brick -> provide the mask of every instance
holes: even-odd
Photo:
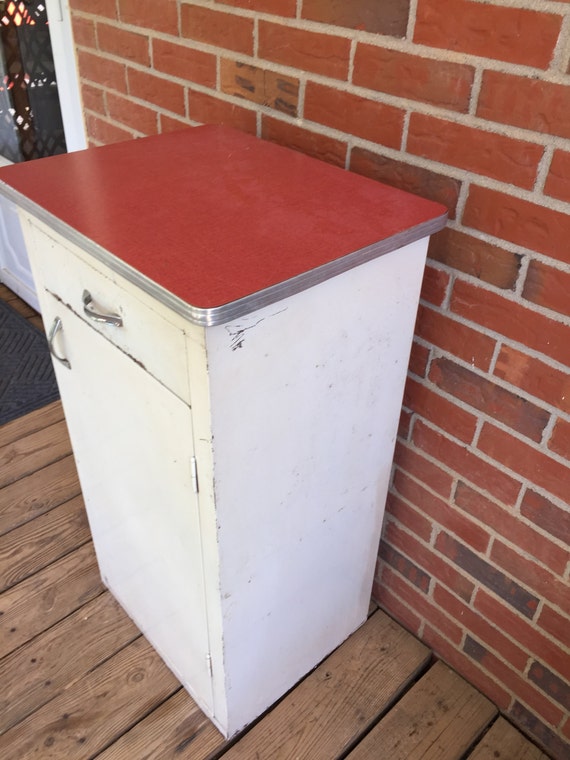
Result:
[[[478,581],[498,595],[507,603],[527,618],[532,619],[536,612],[540,599],[532,594],[511,578],[467,547],[448,534],[442,531],[438,536],[435,546],[443,554],[470,576]]]
[[[569,222],[569,215],[503,193],[473,185],[470,190],[463,218],[463,224],[502,239],[545,254],[566,263],[570,263],[570,255],[567,243],[567,234]]]
[[[534,661],[529,670],[529,679],[535,683],[544,692],[561,704],[567,711],[570,711],[570,684],[566,681],[559,677],[539,662]]]
[[[129,94],[133,97],[137,98],[155,106],[184,116],[186,112],[184,88],[179,84],[163,77],[156,76],[153,74],[129,68],[128,75]]]
[[[428,593],[431,576],[407,558],[384,541],[380,543],[380,551],[379,555],[385,563],[389,565],[407,580],[419,589],[422,593]]]
[[[562,716],[562,711],[538,691],[527,681],[478,642],[471,637],[467,635],[463,651],[479,663],[510,690],[526,702],[536,712],[551,724],[557,724]]]
[[[310,131],[291,123],[279,120],[263,115],[262,120],[262,138],[289,147],[334,165],[344,168],[346,159],[347,146],[345,142]]]
[[[392,186],[441,203],[447,207],[451,218],[455,217],[455,210],[461,186],[460,181],[405,162],[396,160],[362,148],[354,148],[351,153],[350,169],[355,172]]]
[[[121,128],[103,119],[97,117],[91,114],[86,114],[86,130],[91,142],[96,145],[103,144],[109,144],[131,139],[134,137],[133,132]]]
[[[517,281],[522,257],[500,247],[479,239],[469,234],[448,227],[431,236],[429,247],[428,257],[467,274],[500,288],[507,289],[514,289]]]
[[[234,127],[244,132],[256,134],[256,116],[254,111],[246,109],[224,100],[201,92],[189,90],[189,115],[192,120],[202,123],[223,124]]]
[[[341,37],[291,27],[287,27],[267,21],[259,21],[259,30],[258,56],[263,59],[311,72],[342,80],[347,80],[351,41]]]
[[[398,426],[398,436],[404,439],[408,439],[411,428],[412,417],[412,413],[402,408],[400,415]]]
[[[560,508],[544,497],[529,489],[527,489],[522,500],[520,509],[522,515],[531,521],[540,528],[566,544],[570,545],[570,510]]]
[[[532,259],[529,264],[522,295],[530,301],[539,305],[557,312],[566,316],[570,316],[570,269],[562,270],[552,267]]]
[[[374,582],[372,595],[374,599],[379,605],[383,609],[414,635],[418,636],[422,622],[421,618],[404,602],[391,592],[384,581],[384,577],[379,580]],[[388,575],[388,568],[385,567],[386,575]]]
[[[483,452],[512,471],[526,478],[530,474],[535,484],[563,500],[568,499],[568,485],[570,481],[570,466],[566,466],[552,459],[538,450],[488,423],[484,424],[477,447]]]
[[[560,576],[564,574],[568,560],[568,551],[554,543],[529,526],[512,511],[492,502],[464,483],[459,481],[454,496],[454,502],[457,506],[483,523],[489,531],[505,538],[520,549],[549,567]]]
[[[105,117],[106,115],[105,91],[96,87],[83,83],[81,89],[83,107],[85,110],[92,111]]]
[[[418,113],[412,113],[411,117],[407,142],[407,149],[410,153],[496,179],[528,189],[533,188],[540,159],[544,151],[542,146]]]
[[[426,485],[431,489],[445,498],[449,497],[453,480],[452,476],[436,465],[426,459],[422,452],[418,452],[411,447],[400,442],[397,442],[395,450],[394,463],[412,476]]]
[[[568,338],[568,327],[514,301],[506,298],[502,295],[456,279],[452,293],[450,307],[453,312],[486,328],[495,331],[512,340],[516,341],[548,356],[565,365],[570,366],[570,342]]]
[[[394,518],[403,526],[427,543],[430,541],[432,530],[432,523],[428,518],[415,508],[405,502],[394,493],[390,492],[387,499],[386,508],[386,514]]]
[[[416,341],[412,343],[409,365],[409,371],[420,377],[425,377],[426,375],[430,354],[430,349],[420,344]]]
[[[73,11],[84,12],[98,17],[117,18],[116,0],[70,0],[70,6]]]
[[[477,524],[463,513],[458,510],[451,504],[433,495],[418,483],[397,470],[395,476],[394,487],[401,496],[431,518],[434,523],[453,533],[476,550],[484,553],[488,546],[490,538],[488,531]]]
[[[422,640],[433,649],[434,653],[452,667],[491,700],[500,710],[504,710],[512,703],[512,696],[498,681],[494,676],[485,672],[478,663],[468,657],[457,647],[451,644],[427,624],[422,635]]]
[[[557,421],[548,445],[550,449],[566,459],[570,460],[570,423],[560,418]]]
[[[455,111],[466,113],[468,109],[474,76],[474,68],[468,65],[425,58],[411,54],[367,44],[359,43],[356,50],[353,79],[354,84],[400,97],[427,103]]]
[[[133,102],[123,97],[109,93],[107,96],[108,114],[111,119],[139,133],[146,135],[158,134],[158,112]]]
[[[78,50],[77,52],[79,72],[82,80],[87,80],[103,87],[123,93],[127,93],[126,67],[125,65],[100,55]]]
[[[245,64],[229,59],[222,59],[220,63],[220,87],[222,92],[246,99],[252,102],[269,107],[293,117],[298,115],[299,85],[300,80],[258,67]]]
[[[380,4],[375,0],[353,0],[349,3],[338,0],[304,0],[302,7],[302,17],[310,20],[327,24],[342,26],[372,33],[402,38],[406,34],[409,12],[410,0],[385,0]]]
[[[436,584],[433,593],[434,602],[458,621],[469,631],[502,657],[514,667],[521,672],[525,670],[529,657],[528,653],[501,632],[495,621],[488,621],[469,606],[448,591],[442,585]]]
[[[255,12],[262,12],[285,17],[295,17],[296,13],[296,0],[215,0],[216,4],[243,8]]]
[[[562,16],[519,8],[482,4],[468,0],[419,0],[413,40],[417,43],[493,59],[545,69],[549,66],[561,28]]]
[[[550,413],[532,403],[474,372],[446,358],[439,358],[432,362],[429,377],[438,387],[478,410],[502,422],[515,430],[537,442],[541,441],[543,432],[550,419]]]
[[[446,314],[442,314],[424,306],[420,305],[416,325],[416,334],[424,340],[450,353],[484,371],[489,369],[495,346],[495,339],[461,323]]]
[[[437,578],[443,585],[467,602],[471,600],[475,585],[472,581],[432,550],[421,543],[412,536],[404,531],[391,521],[384,526],[384,539],[394,547],[410,558],[433,577]]]
[[[253,34],[254,24],[253,19],[229,13],[222,12],[206,7],[187,4],[182,4],[181,9],[181,32],[182,36],[196,41],[253,56]]]
[[[144,66],[150,66],[150,61],[149,40],[148,36],[132,32],[105,24],[98,24],[97,29],[97,34],[100,51],[101,50],[111,54],[140,64]]]
[[[568,641],[568,631],[570,628],[570,618],[563,615],[547,605],[548,604],[544,604],[540,615],[537,622],[540,627],[552,636],[556,638],[567,647]]]
[[[72,24],[74,45],[87,47],[95,49],[97,46],[95,26],[95,22],[93,20],[82,17],[73,16],[71,20]]]
[[[554,760],[567,760],[568,754],[568,744],[558,736],[552,728],[546,725],[531,711],[516,700],[507,714],[513,722],[521,727],[524,733],[532,735],[538,744],[545,748],[549,755]]]
[[[477,116],[488,120],[520,127],[537,132],[561,136],[566,138],[570,137],[570,103],[566,84],[557,84],[533,77],[524,77],[488,70],[483,73],[482,85],[477,106]]]
[[[158,3],[154,0],[118,0],[119,13],[121,21],[125,23],[146,28],[158,32],[174,35],[178,36],[178,0],[162,0]],[[88,4],[92,0],[84,0]]]
[[[532,395],[549,403],[570,414],[570,374],[557,369],[541,361],[507,345],[503,345],[498,356],[494,372],[499,377]]]
[[[216,84],[216,55],[197,50],[184,45],[174,43],[156,38],[152,42],[152,52],[153,66],[157,71],[204,86],[214,88]]]
[[[556,605],[561,606],[565,604],[568,596],[568,586],[566,582],[562,581],[552,573],[521,554],[518,548],[514,549],[497,539],[493,543],[490,559],[523,584],[530,590],[538,595],[543,599],[547,599]]]
[[[186,128],[190,126],[188,121],[181,119],[173,118],[167,115],[160,113],[159,116],[160,129],[160,133],[166,133]]]
[[[420,298],[437,306],[442,306],[446,297],[449,283],[451,278],[449,274],[443,270],[434,268],[428,264],[425,268]]]
[[[405,388],[403,401],[404,406],[431,422],[460,440],[469,443],[473,440],[476,428],[477,418],[459,407],[455,404],[412,378],[408,378]]]
[[[367,140],[394,148],[400,149],[404,120],[404,111],[392,106],[309,81],[306,88],[305,97],[304,118]]]
[[[414,426],[412,439],[415,445],[453,470],[459,475],[506,504],[513,505],[516,501],[520,488],[520,483],[512,477],[482,459],[463,445],[454,442],[442,434],[431,429],[419,419]]]
[[[395,594],[410,607],[437,628],[445,637],[456,645],[460,644],[462,633],[460,626],[439,609],[424,595],[408,584],[387,566],[383,573],[383,583],[391,592]]]
[[[548,195],[570,203],[570,153],[559,150],[554,152],[548,176],[546,180],[544,192]]]

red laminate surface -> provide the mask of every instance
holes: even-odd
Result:
[[[442,206],[225,127],[206,126],[19,164],[0,170],[0,180],[171,293],[196,308],[211,309],[239,300],[447,213]]]

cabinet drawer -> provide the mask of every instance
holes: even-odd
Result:
[[[28,246],[33,271],[41,302],[41,290],[45,289],[157,379],[186,402],[190,403],[185,332],[181,323],[176,324],[177,315],[119,275],[72,244],[35,222],[30,221],[27,231],[31,239]],[[88,291],[92,299],[90,310],[106,315],[115,315],[121,317],[122,325],[118,326],[97,321],[86,313],[84,303],[84,291]]]

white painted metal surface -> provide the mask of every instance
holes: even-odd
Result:
[[[82,261],[83,253],[29,219],[24,223],[47,328],[58,315],[64,327],[56,338],[56,351],[70,361],[71,369],[55,364],[103,580],[204,710],[228,737],[259,715],[366,620],[404,384],[428,240],[422,239],[227,324],[205,327],[184,320],[161,303],[148,304],[149,297],[97,262],[94,268]],[[113,308],[132,324],[132,331],[90,324],[80,307],[79,296],[91,275],[94,291],[108,284]],[[136,322],[149,323],[155,315],[156,323],[148,334],[147,357],[172,341],[183,348],[171,374],[150,372],[140,360],[141,335]],[[186,396],[179,398],[181,366],[187,380]],[[50,268],[56,260],[58,275]]]

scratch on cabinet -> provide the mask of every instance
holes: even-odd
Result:
[[[243,326],[234,325],[236,326],[225,325],[225,329],[230,337],[230,347],[232,351],[242,348],[244,343],[246,331],[251,330],[265,320],[264,316],[255,322],[253,325]],[[269,317],[273,317],[287,310],[286,308],[278,311],[273,314],[269,315]]]

